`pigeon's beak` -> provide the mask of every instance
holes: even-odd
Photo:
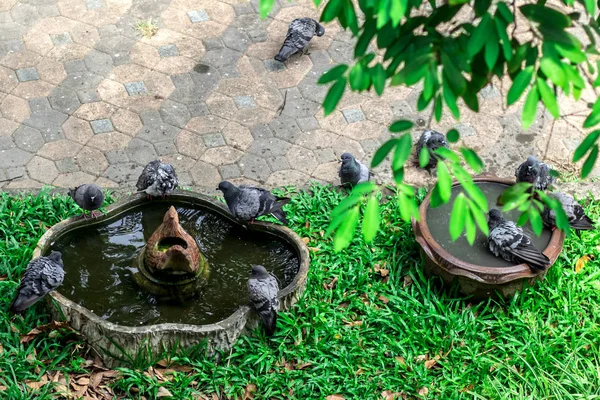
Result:
[[[341,163],[344,161],[341,159],[340,159],[336,162]]]

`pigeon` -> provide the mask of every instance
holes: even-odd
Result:
[[[276,278],[272,275],[261,265],[252,266],[251,276],[248,281],[248,291],[249,299],[255,309],[262,320],[265,330],[267,336],[272,336],[275,331],[277,319],[277,314],[279,303],[277,296],[279,288]]]
[[[90,211],[91,216],[95,218],[95,211],[102,206],[105,197],[101,188],[94,184],[84,184],[72,189],[70,189],[68,193],[70,197],[74,200],[77,205],[83,209],[83,217],[86,218],[86,211]]]
[[[568,218],[570,227],[576,230],[577,234],[579,235],[581,230],[594,230],[593,222],[585,213],[583,208],[572,196],[558,192],[553,192],[548,195],[558,200],[559,200]],[[554,211],[546,206],[542,213],[542,218],[544,225],[553,229],[556,227],[556,216]]]
[[[373,175],[365,165],[355,159],[353,155],[349,153],[345,153],[341,155],[341,162],[342,164],[339,170],[339,175],[342,185],[349,185],[352,187],[358,184],[358,183],[367,182]]]
[[[545,190],[555,183],[555,177],[550,174],[550,167],[546,164],[537,160],[534,156],[529,156],[526,161],[519,165],[519,166],[516,170],[515,175],[517,183],[524,182],[534,184],[534,188],[540,190]]]
[[[430,155],[428,164],[424,168],[429,172],[437,166],[438,160],[437,155],[433,152],[437,149],[441,147],[450,147],[445,137],[442,133],[432,130],[426,129],[422,134],[418,141],[416,145],[416,150],[417,160],[420,156],[421,152],[423,148],[427,148],[429,151],[429,155]]]
[[[529,236],[525,234],[523,230],[512,221],[508,221],[504,219],[500,211],[496,209],[492,209],[489,213],[489,219],[488,224],[489,228],[488,245],[489,249],[495,256],[500,257],[509,262],[520,263],[527,263],[534,273],[545,270],[549,265],[550,261],[547,256],[534,246]]]
[[[281,208],[292,199],[288,198],[276,197],[267,190],[261,188],[245,185],[241,185],[237,187],[227,181],[222,181],[219,185],[217,189],[222,191],[226,202],[230,211],[236,218],[253,223],[256,218],[263,215],[271,214],[284,224],[288,223],[285,212]]]
[[[155,160],[146,165],[146,166],[138,179],[136,186],[139,191],[144,191],[150,199],[154,196],[160,196],[164,198],[178,187],[178,177],[172,165],[163,162],[159,160]]]
[[[21,313],[28,308],[37,302],[47,294],[56,289],[61,285],[64,279],[64,272],[61,252],[53,251],[49,255],[36,258],[29,263],[23,276],[16,296],[10,306],[10,310],[14,313]]]
[[[325,32],[325,28],[313,19],[309,18],[300,18],[294,20],[290,23],[286,37],[282,46],[278,54],[273,58],[280,62],[284,62],[292,55],[298,52],[304,52],[313,36],[323,36]]]

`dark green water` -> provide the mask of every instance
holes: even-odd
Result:
[[[291,246],[275,236],[245,229],[231,224],[226,220],[196,205],[158,201],[151,201],[120,215],[93,225],[74,230],[60,237],[47,251],[57,250],[62,252],[66,274],[64,282],[59,292],[108,321],[119,324],[134,326],[168,323],[206,324],[220,321],[228,317],[241,305],[247,303],[247,281],[252,264],[262,264],[279,279],[280,288],[287,286],[297,274],[299,263],[296,253]],[[162,221],[164,214],[171,205],[176,206],[182,226],[196,241],[209,263],[210,277],[206,286],[196,299],[191,299],[184,305],[163,302],[141,290],[131,278],[137,269],[132,267],[132,259]]]
[[[478,230],[475,242],[472,247],[469,245],[464,234],[454,242],[451,241],[448,226],[450,215],[455,198],[461,191],[460,185],[452,188],[452,196],[450,202],[437,208],[431,208],[427,210],[427,225],[434,239],[447,251],[454,256],[466,262],[478,265],[492,267],[507,267],[513,265],[502,259],[495,257],[488,249],[486,242],[488,238]],[[495,183],[478,183],[479,188],[483,191],[488,201],[488,205],[489,209],[496,208],[501,210],[501,207],[496,204],[498,198],[501,194],[508,186],[503,184]],[[551,231],[545,229],[539,237],[534,234],[528,222],[523,228],[524,232],[530,236],[536,247],[543,251],[547,246],[550,240],[551,235]],[[516,222],[520,214],[519,210],[513,210],[509,212],[503,212],[503,216],[508,220],[512,220]]]

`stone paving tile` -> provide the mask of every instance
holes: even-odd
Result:
[[[392,137],[386,126],[402,117],[417,124],[412,134],[416,139],[429,119],[430,108],[417,111],[420,88],[388,87],[383,97],[347,92],[336,111],[324,118],[320,105],[329,87],[316,84],[320,76],[339,62],[351,62],[354,42],[348,33],[329,23],[326,35],[312,41],[307,55],[296,54],[283,64],[274,60],[292,18],[319,15],[310,1],[276,2],[272,16],[261,21],[256,0],[246,3],[235,0],[209,1],[173,0],[144,1],[70,0],[51,1],[33,0],[0,1],[0,180],[16,178],[9,183],[0,181],[1,188],[28,188],[51,184],[64,187],[91,181],[108,187],[133,186],[145,163],[158,157],[173,163],[183,184],[213,189],[221,179],[271,186],[287,184],[305,185],[309,179],[337,183],[338,158],[345,151],[368,163],[380,144]],[[584,135],[564,120],[554,123],[562,135],[551,135],[552,120],[541,109],[530,131],[524,132],[519,121],[522,101],[508,108],[502,107],[502,98],[511,84],[500,82],[481,91],[480,115],[461,108],[462,121],[456,122],[448,115],[431,127],[443,131],[455,128],[461,133],[461,144],[478,150],[491,171],[510,178],[517,164],[530,153],[557,165],[564,167]],[[158,34],[143,39],[133,27],[138,20],[158,17]],[[428,175],[407,167],[407,181],[419,184],[431,180]],[[585,107],[561,100],[561,113],[570,114]],[[377,181],[390,181],[389,164],[377,169]],[[593,102],[594,97],[584,92],[582,101]],[[575,116],[568,121],[579,126],[583,122]],[[591,174],[600,176],[600,167]]]

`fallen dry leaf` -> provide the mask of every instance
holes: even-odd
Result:
[[[427,395],[429,391],[427,387],[423,387],[419,389],[417,393],[422,396],[426,396]]]
[[[474,384],[469,384],[469,385],[462,389],[460,389],[460,392],[467,392],[473,390],[474,386]]]
[[[113,370],[109,370],[107,371],[103,371],[103,376],[107,378],[113,378],[119,375],[120,373],[119,371]]]
[[[390,300],[386,297],[382,295],[381,294],[378,298],[385,304],[387,304],[389,301]]]
[[[302,240],[305,244],[308,244],[310,241],[311,240],[307,237],[303,237]]]
[[[588,261],[591,260],[592,256],[588,255],[584,255],[578,259],[576,263],[575,272],[578,273],[583,269]]]
[[[324,283],[323,285],[326,290],[330,290],[334,288],[335,288],[336,284],[338,280],[338,277],[336,276],[328,283]]]
[[[379,272],[382,277],[387,277],[389,274],[389,270],[387,269],[380,269]]]
[[[312,366],[312,363],[302,363],[297,365],[296,366],[296,370],[302,370],[308,368]]]
[[[396,356],[395,359],[399,364],[404,365],[406,364],[405,358],[401,356]]]
[[[361,320],[357,320],[359,321],[344,321],[346,322],[345,326],[351,327],[355,326],[359,326],[363,324],[363,321]]]
[[[248,384],[245,389],[243,400],[250,400],[254,399],[254,393],[255,393],[257,389],[256,385],[252,384]]]
[[[40,380],[41,381],[37,381],[25,380],[25,384],[32,389],[38,389],[49,383],[49,381],[46,375],[43,375]]]
[[[2,385],[0,385],[0,391],[6,391],[7,389],[7,387]]]
[[[393,392],[389,390],[387,390],[381,393],[382,397],[386,400],[393,400],[402,399],[406,399],[406,395],[400,392]]]
[[[309,220],[305,220],[305,229],[309,229],[310,227],[310,222]]]
[[[32,340],[37,336],[44,332],[53,331],[61,329],[67,329],[73,331],[73,329],[65,322],[52,321],[50,323],[36,327],[26,334],[21,336],[20,343],[26,343]]]
[[[336,394],[334,395],[330,395],[326,397],[326,400],[344,400],[344,397],[342,395]]]
[[[4,351],[2,344],[0,344],[0,353],[1,355]]]
[[[5,281],[7,279],[7,275],[0,275],[0,281]]]
[[[355,370],[355,375],[362,375],[364,372],[365,371],[361,368],[359,368],[356,372]]]
[[[437,360],[435,359],[431,359],[426,361],[425,360],[425,365],[426,369],[430,369],[434,367],[437,363]]]
[[[157,397],[161,398],[162,397],[171,397],[173,396],[170,392],[169,390],[162,386],[158,389]]]
[[[171,369],[178,372],[182,372],[185,373],[193,371],[193,369],[191,366],[177,365],[173,365],[169,368]]]
[[[170,361],[169,361],[166,359],[161,359],[155,364],[163,367],[168,367],[170,365]]]
[[[412,286],[413,281],[412,277],[411,277],[408,275],[407,274],[404,278],[404,280],[403,287],[405,288],[410,286],[411,284]]]
[[[90,386],[94,389],[96,389],[99,385],[101,382],[103,378],[103,372],[94,372],[90,377]]]
[[[319,247],[308,247],[308,249],[312,252],[317,252],[321,250],[321,248]]]
[[[425,354],[421,355],[419,355],[415,357],[415,362],[416,362],[420,363],[428,360],[429,358],[429,356]]]

